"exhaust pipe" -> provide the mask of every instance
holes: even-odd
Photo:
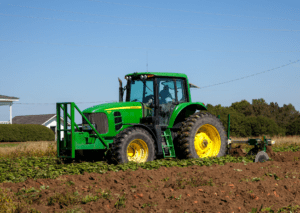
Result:
[[[123,91],[122,82],[120,78],[118,78],[119,82],[119,102],[123,102]]]

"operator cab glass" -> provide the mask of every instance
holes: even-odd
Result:
[[[137,79],[135,80],[131,80],[130,83],[130,93],[128,94],[127,101],[134,102],[141,102],[147,104],[154,103],[154,96],[153,83],[153,79],[147,79],[145,80]]]
[[[159,78],[157,79],[158,87],[159,101],[159,105],[160,125],[167,126],[169,122],[171,116],[174,110],[178,104],[182,103],[187,101],[186,97],[186,93],[184,83],[185,83],[183,79],[165,78]]]
[[[178,79],[176,80],[177,92],[178,102],[181,103],[187,102],[187,100],[185,88],[185,81],[182,79]]]

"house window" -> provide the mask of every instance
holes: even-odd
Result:
[[[56,130],[56,126],[50,126],[50,129],[55,133],[56,133],[55,128]]]

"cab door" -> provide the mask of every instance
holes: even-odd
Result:
[[[159,110],[159,124],[162,126],[168,126],[170,118],[174,110],[178,104],[182,103],[187,101],[186,96],[185,86],[185,82],[184,79],[172,78],[158,78],[157,81],[158,88]]]

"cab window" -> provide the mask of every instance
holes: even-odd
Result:
[[[154,101],[153,82],[153,79],[149,79],[145,80],[132,80],[130,84],[130,102],[140,102],[147,103],[151,101]]]
[[[182,79],[178,79],[176,80],[177,92],[178,102],[181,103],[187,102],[185,87],[184,84],[185,86],[185,81]]]

